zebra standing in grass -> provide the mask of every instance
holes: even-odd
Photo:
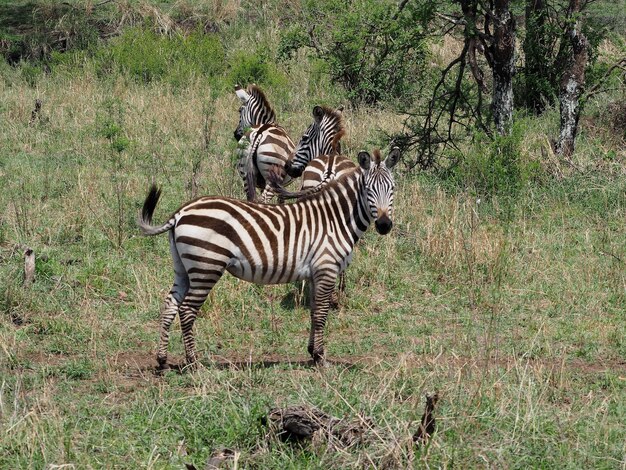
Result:
[[[234,136],[239,139],[241,149],[238,170],[244,181],[244,186],[248,201],[255,200],[255,187],[262,188],[261,202],[269,202],[274,195],[268,180],[269,171],[273,168],[283,169],[288,166],[293,155],[295,146],[282,127],[275,125],[275,114],[261,90],[256,85],[250,85],[247,92],[238,87],[235,92],[242,102],[239,123]],[[334,109],[317,105],[313,111],[314,121],[299,141],[295,155],[302,161],[307,162],[321,154],[330,152],[337,148],[339,140],[345,133],[341,111],[343,108]],[[291,177],[283,173],[283,186],[291,183]],[[253,125],[248,138],[243,138],[245,129]],[[259,119],[274,119],[274,121],[259,121]],[[256,124],[252,125],[256,118]]]
[[[261,200],[267,203],[273,196],[271,187],[267,182],[267,174],[273,166],[283,167],[294,151],[295,145],[283,127],[276,124],[276,116],[274,111],[262,90],[257,85],[249,85],[247,91],[238,86],[235,87],[235,92],[242,104],[239,110],[240,117],[234,136],[239,143],[239,160],[237,169],[244,182],[244,189],[248,200],[253,201],[256,197],[256,187],[263,189]],[[284,184],[289,184],[291,177],[284,178]]]
[[[138,223],[145,236],[168,232],[175,276],[173,286],[166,298],[161,315],[161,332],[157,358],[160,368],[166,368],[170,325],[178,313],[180,319],[187,364],[193,364],[197,361],[193,331],[193,325],[198,311],[215,284],[226,271],[243,280],[260,284],[277,284],[309,279],[311,283],[311,325],[308,350],[316,364],[324,361],[323,333],[329,307],[329,300],[338,275],[350,263],[354,246],[374,220],[377,233],[387,234],[392,227],[394,180],[390,170],[398,162],[399,150],[395,148],[383,162],[379,151],[375,151],[373,161],[367,152],[359,152],[359,166],[328,184],[307,191],[311,194],[290,205],[268,205],[217,197],[205,197],[189,202],[173,214],[167,222],[159,226],[151,225],[152,216],[161,192],[153,185],[145,201]]]

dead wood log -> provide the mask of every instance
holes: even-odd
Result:
[[[26,288],[30,287],[34,283],[35,279],[35,256],[34,252],[31,248],[27,247],[24,252],[24,273],[23,286]]]
[[[366,417],[359,417],[355,419],[343,419],[331,416],[316,408],[304,406],[294,406],[283,409],[279,408],[272,409],[264,421],[270,428],[271,432],[284,442],[296,442],[301,443],[308,440],[325,441],[338,448],[347,448],[364,442],[368,433],[373,427],[371,419]]]
[[[413,436],[413,442],[418,446],[426,443],[435,431],[436,427],[436,421],[434,415],[435,406],[439,398],[438,393],[431,395],[426,395],[426,403],[425,410],[422,416],[419,428]]]

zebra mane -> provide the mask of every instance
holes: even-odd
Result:
[[[342,108],[336,109],[323,105],[319,107],[321,107],[323,111],[323,115],[331,117],[336,119],[336,126],[340,132],[343,131],[345,132],[344,123],[344,119],[343,114],[341,111]]]
[[[338,133],[334,136],[332,141],[331,143],[332,153],[335,154],[339,155],[341,152],[340,141],[346,133],[345,129],[342,127]]]
[[[270,110],[271,114],[274,118],[272,121],[275,122],[276,120],[276,115],[275,111],[269,102],[264,92],[255,84],[250,84],[248,87],[248,93],[254,96],[263,103],[263,105],[266,109]]]

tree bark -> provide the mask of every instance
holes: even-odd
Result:
[[[544,111],[547,98],[545,91],[545,82],[549,79],[548,48],[546,44],[546,18],[547,12],[544,0],[526,0],[525,18],[526,26],[526,35],[523,46],[525,61],[525,95],[524,99],[526,107],[538,115]]]
[[[495,124],[497,131],[500,135],[506,135],[510,133],[512,124],[513,104],[513,84],[512,80],[515,72],[515,22],[509,8],[510,0],[494,0],[494,27],[492,48],[493,64],[493,93],[492,106]]]
[[[574,151],[579,119],[581,110],[580,99],[583,91],[585,79],[585,72],[588,59],[588,41],[582,32],[580,23],[576,17],[580,11],[580,0],[570,0],[568,11],[568,17],[571,23],[567,32],[572,48],[569,64],[566,68],[561,80],[559,97],[560,105],[560,135],[555,147],[555,153],[562,157],[570,157]]]

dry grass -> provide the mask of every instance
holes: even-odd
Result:
[[[180,89],[115,80],[100,80],[88,72],[78,77],[49,76],[32,88],[19,80],[0,82],[1,205],[0,226],[0,467],[36,468],[49,466],[173,468],[192,460],[199,468],[215,448],[226,446],[241,451],[238,466],[264,468],[364,468],[481,467],[618,468],[624,465],[625,334],[624,196],[618,179],[609,174],[530,187],[514,202],[499,197],[479,202],[468,192],[446,191],[428,176],[397,174],[396,227],[387,238],[368,233],[348,271],[348,295],[342,308],[330,316],[328,350],[335,363],[320,371],[304,365],[309,312],[297,302],[296,286],[258,288],[226,276],[211,294],[196,325],[199,347],[206,368],[194,374],[156,376],[153,372],[159,305],[172,280],[166,238],[140,239],[133,221],[151,180],[164,184],[164,195],[156,217],[160,219],[190,197],[193,163],[200,159],[199,192],[243,197],[232,159],[238,102],[234,93],[216,93],[200,80]],[[306,451],[268,440],[259,419],[272,406],[308,403],[336,416],[370,415],[380,429],[367,446],[337,454],[323,447]],[[269,90],[281,121],[295,138],[310,122],[312,104],[340,105],[324,86],[295,69],[289,91]],[[378,139],[374,129],[399,130],[402,121],[388,111],[347,108],[344,147],[351,156]],[[407,445],[423,410],[423,393],[438,390],[442,398],[436,413],[440,429],[428,447],[419,451]],[[29,292],[20,288],[21,244],[32,245],[38,256],[37,282]],[[103,119],[117,118],[130,144],[118,157],[101,131]],[[530,128],[523,142],[525,154],[536,159],[541,138],[536,136],[543,123]],[[30,127],[28,123],[35,98],[42,98],[44,121]],[[117,246],[117,190],[123,195],[122,246]],[[173,358],[183,357],[179,330],[171,338]],[[589,161],[597,143],[584,143],[580,154]],[[203,135],[207,117],[212,124],[208,149]],[[20,327],[12,323],[12,314],[24,319]]]

